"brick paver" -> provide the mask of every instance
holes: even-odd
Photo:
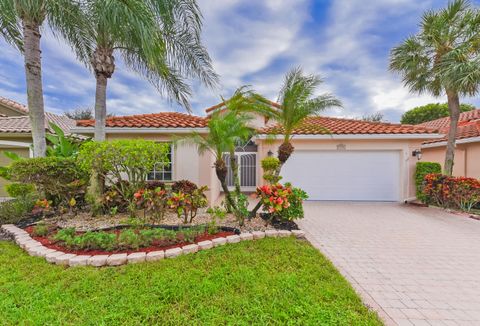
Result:
[[[448,213],[440,209],[409,206],[401,204],[359,203],[307,202],[305,206],[306,217],[298,223],[306,233],[307,239],[329,257],[342,274],[349,280],[362,297],[365,303],[375,309],[388,325],[480,325],[480,221]]]

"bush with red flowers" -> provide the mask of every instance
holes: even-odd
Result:
[[[284,185],[279,183],[271,185],[265,185],[257,188],[257,196],[261,199],[263,206],[263,210],[271,215],[272,219],[277,217],[281,220],[289,220],[289,221],[300,218],[303,218],[303,200],[308,198],[307,193],[299,188],[294,188],[288,182]]]
[[[440,174],[429,174],[424,177],[423,194],[425,195],[427,203],[436,205],[447,208],[454,208],[466,211],[471,211],[472,208],[480,203],[480,181],[474,178],[460,177],[452,177]]]

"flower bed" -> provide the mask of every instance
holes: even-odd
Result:
[[[140,227],[122,226],[93,231],[79,232],[72,228],[60,229],[49,227],[45,225],[40,225],[36,226],[30,226],[24,229],[33,239],[50,249],[60,250],[66,253],[71,253],[79,255],[92,255],[141,252],[150,252],[180,247],[199,242],[232,235],[240,233],[239,230],[225,227],[214,230],[208,230],[206,226],[185,227],[171,226],[144,226]]]

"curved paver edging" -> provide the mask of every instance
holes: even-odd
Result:
[[[105,255],[79,255],[67,253],[48,248],[44,246],[39,242],[35,240],[25,231],[12,224],[2,225],[1,229],[12,237],[16,243],[30,255],[44,258],[47,262],[59,265],[72,266],[93,266],[97,267],[108,266],[118,266],[126,264],[154,261],[166,258],[172,258],[186,254],[191,254],[223,245],[237,243],[241,241],[248,241],[260,239],[267,237],[281,237],[294,236],[297,238],[305,238],[305,232],[301,230],[285,231],[287,230],[277,230],[255,231],[251,233],[244,233],[217,238],[175,248],[150,252],[149,253],[141,252]]]

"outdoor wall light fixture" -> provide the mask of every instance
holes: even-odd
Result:
[[[267,153],[268,157],[272,157],[273,155],[273,153],[270,149]]]
[[[417,160],[420,160],[422,156],[421,150],[417,149],[412,152],[412,156],[417,158]]]

